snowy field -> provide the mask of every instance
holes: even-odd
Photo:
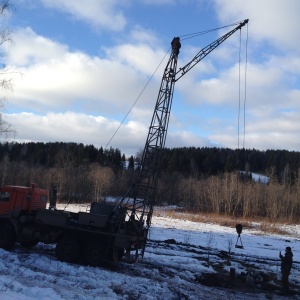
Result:
[[[284,230],[288,231],[289,235],[279,235],[265,234],[257,230],[244,228],[240,238],[244,248],[236,248],[237,234],[235,228],[225,227],[207,223],[200,223],[168,218],[162,212],[153,217],[150,239],[143,259],[135,263],[123,261],[116,264],[109,264],[102,267],[93,267],[64,263],[57,260],[54,251],[54,246],[50,245],[39,244],[30,250],[25,249],[18,245],[10,252],[0,249],[0,300],[30,300],[34,299],[43,300],[72,299],[86,300],[93,299],[139,299],[143,300],[158,299],[164,300],[179,299],[287,299],[280,295],[280,261],[278,257],[279,249],[284,253],[285,246],[290,246],[294,254],[294,263],[290,279],[292,291],[291,299],[300,299],[300,226],[285,226]]]

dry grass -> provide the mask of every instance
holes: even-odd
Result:
[[[272,223],[263,222],[259,224],[259,229],[264,232],[283,235],[287,235],[290,233],[286,230],[284,230],[281,228],[276,224]]]
[[[157,208],[154,212],[154,216],[161,217],[166,217],[174,219],[186,220],[196,222],[217,224],[223,226],[235,228],[236,224],[241,223],[244,228],[253,229],[261,231],[265,233],[269,233],[287,235],[289,234],[289,232],[280,228],[280,225],[287,224],[286,220],[281,220],[275,223],[268,220],[260,217],[254,218],[236,218],[232,216],[219,215],[211,213],[195,213],[187,211],[180,209],[166,209],[162,210]]]

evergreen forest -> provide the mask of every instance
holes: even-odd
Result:
[[[248,218],[259,217],[266,218],[271,221],[280,220],[292,222],[297,222],[300,211],[300,152],[296,152],[284,150],[272,150],[262,151],[248,149],[202,148],[188,147],[182,148],[164,149],[158,187],[157,204],[178,205],[188,210],[201,213],[211,213]],[[123,197],[137,176],[140,159],[139,155],[127,157],[118,149],[111,149],[96,148],[92,145],[59,142],[53,143],[7,143],[0,143],[0,176],[1,184],[26,185],[33,183],[42,188],[50,190],[53,185],[57,185],[59,202],[84,203],[102,200],[109,196]],[[251,177],[253,173],[268,176],[268,184],[256,181]]]

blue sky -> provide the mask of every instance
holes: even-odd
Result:
[[[86,0],[83,5],[81,0],[10,0],[16,8],[1,22],[13,30],[13,45],[7,45],[5,49],[7,56],[2,59],[3,63],[20,71],[14,77],[13,93],[6,95],[4,118],[14,125],[17,133],[14,139],[19,142],[34,141],[53,142],[57,141],[74,142],[105,147],[167,52],[173,37],[225,26],[249,18],[249,25],[233,35],[176,83],[166,147],[226,147],[234,149],[243,146],[260,150],[275,149],[300,150],[300,69],[299,20],[300,2],[296,0],[151,0]],[[118,148],[127,155],[135,155],[144,145],[160,85],[163,70],[167,62],[168,54],[108,147]],[[204,47],[233,28],[227,28],[198,38],[183,40],[179,58],[178,67],[184,66]],[[248,32],[246,86],[245,92],[246,33]],[[239,64],[239,50],[241,54],[241,64]],[[242,46],[240,51],[239,41],[240,37]],[[239,86],[239,67],[241,80]]]

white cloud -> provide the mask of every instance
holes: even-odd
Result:
[[[114,114],[124,116],[131,106],[159,61],[165,54],[161,49],[152,49],[143,37],[152,34],[137,27],[132,35],[137,37],[138,44],[121,44],[104,51],[105,57],[92,57],[82,52],[71,52],[67,46],[37,35],[29,28],[15,32],[15,42],[18,46],[9,51],[8,63],[19,66],[23,74],[23,78],[16,78],[14,92],[10,102],[17,107],[25,107],[27,111],[39,112],[48,111],[44,116],[22,114],[9,116],[13,123],[19,126],[17,130],[20,139],[26,141],[29,137],[28,132],[38,140],[53,141],[58,139],[105,146],[119,125],[122,118],[117,121],[110,117],[102,117]],[[247,128],[249,135],[248,141],[252,147],[261,147],[274,144],[272,138],[259,141],[258,131],[264,132],[261,122],[269,112],[269,125],[275,127],[272,121],[280,112],[273,111],[275,106],[282,109],[293,107],[298,98],[299,93],[297,89],[289,90],[286,84],[299,70],[299,59],[295,57],[281,57],[271,56],[261,63],[248,62],[247,83],[247,112],[252,120],[256,120],[257,127]],[[215,62],[221,60],[224,54],[217,55],[204,60],[177,84],[176,90],[182,94],[184,101],[194,105],[211,104],[220,106],[216,110],[230,111],[236,113],[238,97],[238,65],[230,65],[217,73]],[[125,153],[135,154],[134,148],[138,149],[143,146],[158,91],[161,71],[156,76],[157,80],[143,96],[144,100],[132,109],[127,125],[122,126],[112,146],[127,149]],[[167,146],[211,146],[213,141],[222,146],[237,148],[236,120],[231,120],[231,126],[221,121],[212,122],[211,117],[203,118],[199,127],[204,128],[210,123],[211,136],[209,140],[187,131],[185,126],[177,120],[175,116],[167,140]],[[189,48],[183,55],[187,57],[193,51]],[[67,112],[72,105],[74,112]],[[222,128],[222,136],[216,133]],[[99,137],[99,142],[94,141],[95,136]],[[230,53],[227,47],[224,53]],[[225,110],[219,105],[226,105]],[[278,131],[289,128],[284,127]],[[178,128],[174,130],[176,123]]]
[[[105,146],[116,130],[125,114],[131,107],[154,71],[153,62],[163,55],[161,49],[156,52],[145,43],[120,45],[104,51],[106,56],[102,58],[90,56],[82,52],[71,52],[67,46],[37,35],[30,27],[15,32],[14,38],[16,46],[8,50],[7,64],[17,66],[22,74],[14,79],[14,92],[9,101],[10,107],[15,107],[21,112],[7,115],[8,121],[15,126],[18,134],[17,138],[20,142],[29,140],[38,141],[72,141]],[[114,139],[112,146],[126,149],[126,153],[135,154],[136,150],[143,147],[160,83],[154,80],[148,87],[137,104],[132,109],[124,124],[119,130],[116,144]],[[106,116],[119,116],[118,121]],[[149,36],[149,31],[144,33]],[[140,35],[142,31],[139,27]]]
[[[31,141],[36,142],[71,142],[82,143],[87,145],[92,144],[96,147],[111,147],[121,149],[122,153],[125,152],[126,156],[135,155],[138,149],[143,148],[148,132],[148,126],[141,122],[137,121],[131,121],[123,125],[119,128],[120,122],[100,116],[94,116],[72,112],[65,113],[48,113],[44,115],[38,115],[31,113],[9,114],[4,114],[5,119],[16,127],[17,135],[14,140],[22,143]],[[200,138],[189,132],[185,131],[171,131],[167,139],[166,147],[193,146],[207,146],[210,142],[206,139]],[[115,135],[113,139],[109,142],[113,135]]]
[[[8,54],[5,58],[7,64],[16,65],[19,67],[30,66],[39,63],[47,63],[52,60],[60,57],[64,55],[64,53],[68,51],[68,47],[57,42],[55,42],[42,36],[36,34],[31,28],[28,27],[20,30],[15,31],[13,35],[14,45],[7,50]],[[3,45],[7,47],[10,45]]]
[[[82,51],[71,51],[69,46],[39,35],[29,28],[14,32],[15,47],[9,50],[7,64],[18,67],[24,76],[15,79],[14,93],[7,103],[20,114],[8,114],[8,118],[18,125],[18,137],[23,140],[29,139],[29,131],[35,140],[49,141],[59,139],[105,146],[126,113],[131,107],[152,74],[166,53],[155,34],[155,25],[150,31],[147,23],[135,24],[132,17],[130,24],[131,28],[126,33],[126,43],[121,42],[121,35],[115,35],[101,50],[101,56],[92,56]],[[250,148],[264,149],[273,147],[290,149],[300,147],[295,131],[299,133],[299,77],[300,69],[298,29],[298,1],[277,1],[237,0],[227,1],[215,0],[216,11],[222,25],[249,18],[248,65],[247,64],[246,143]],[[174,97],[179,98],[181,106],[176,108],[177,100],[174,104],[166,146],[212,146],[212,141],[221,146],[237,148],[237,119],[239,66],[238,65],[239,43],[239,34],[235,34],[194,68],[176,84]],[[111,146],[120,148],[127,153],[133,154],[143,146],[155,103],[163,70],[169,53],[153,80],[127,118]],[[77,20],[83,20],[99,28],[113,30],[123,30],[126,23],[125,10],[121,11],[123,5],[132,5],[132,1],[87,1],[82,8],[82,1],[41,0],[44,5],[68,14]],[[180,52],[178,67],[182,67],[200,50],[185,43]],[[242,77],[241,96],[244,101],[244,70],[242,65]],[[201,138],[204,131],[211,133],[208,138]],[[209,107],[208,112],[201,109]],[[199,126],[199,132],[194,131]],[[167,0],[164,4],[172,3]],[[193,109],[189,116],[189,109]]]
[[[217,104],[235,105],[239,97],[239,85],[240,83],[241,94],[240,96],[242,101],[244,98],[244,85],[245,81],[244,66],[241,66],[241,76],[239,80],[239,65],[236,64],[228,68],[223,68],[217,75],[213,74],[207,78],[199,79],[199,76],[195,77],[188,76],[184,78],[184,84],[177,84],[182,93],[186,94],[186,99],[195,105],[210,104],[216,105]],[[284,88],[285,73],[275,65],[267,63],[261,65],[248,63],[246,80],[247,86],[247,98],[251,101],[250,105],[255,105],[264,101],[268,101],[269,97],[274,102],[280,101],[278,92],[285,93],[289,91]],[[263,99],[267,96],[267,99]]]
[[[167,54],[160,50],[159,49],[155,51],[148,46],[150,45],[141,43],[142,44],[124,44],[114,48],[108,49],[107,52],[108,57],[113,61],[120,61],[124,63],[130,68],[133,68],[139,72],[145,73],[151,76],[154,71],[156,66],[158,66],[162,58]],[[162,71],[166,65],[163,65],[161,69]],[[169,54],[166,58],[168,59]],[[166,64],[167,59],[164,63]]]
[[[37,115],[32,113],[6,114],[4,116],[6,120],[14,125],[17,132],[16,140],[20,142],[36,141],[49,142],[63,141],[66,142],[73,142],[87,144],[92,144],[96,147],[105,147],[119,126],[119,122],[100,116],[94,116],[72,112],[64,113],[48,113],[44,115]],[[147,127],[141,123],[132,121],[123,125],[116,134],[116,136],[108,147],[119,148],[124,152],[126,150],[128,155],[134,155],[136,150],[143,146],[140,141],[146,139]]]
[[[157,45],[158,41],[155,35],[151,30],[143,28],[144,27],[139,26],[135,26],[130,32],[130,34],[131,40],[139,42],[147,42],[148,44]]]
[[[10,101],[13,105],[24,107],[36,111],[42,111],[43,109],[54,110],[58,108],[62,111],[67,109],[71,103],[76,104],[80,101],[80,109],[86,111],[103,112],[123,112],[129,109],[154,71],[153,62],[158,61],[158,57],[162,57],[162,51],[155,51],[146,44],[135,45],[131,44],[117,46],[106,50],[106,58],[92,57],[82,52],[70,52],[67,46],[39,36],[30,29],[26,29],[15,32],[14,39],[17,46],[8,50],[7,64],[17,66],[22,74],[22,77],[16,76],[14,83],[14,93]],[[145,95],[145,106],[149,108],[147,103],[157,94],[152,85]]]
[[[126,19],[122,11],[117,7],[121,4],[126,4],[127,1],[109,0],[91,0],[87,1],[77,0],[40,0],[46,7],[53,8],[66,13],[70,15],[74,18],[78,20],[84,21],[93,25],[99,28],[109,29],[115,31],[123,30],[126,24]]]
[[[290,49],[299,51],[300,47],[300,42],[298,38],[300,2],[297,0],[263,0],[233,0],[229,1],[225,0],[215,0],[216,9],[218,16],[222,23],[226,24],[249,18],[249,35],[251,39],[257,42],[263,41],[267,41],[283,51]]]
[[[245,137],[245,148],[252,148],[260,150],[273,149],[283,149],[293,151],[299,151],[300,146],[299,137],[300,126],[299,122],[300,116],[299,110],[298,112],[275,114],[270,111],[267,112],[261,112],[261,117],[252,116],[246,120],[246,129],[245,136],[243,136],[243,129],[240,129],[240,146],[241,148]],[[218,141],[222,145],[232,148],[237,148],[238,130],[234,127],[223,127],[222,134],[215,131],[210,137],[210,139]]]

